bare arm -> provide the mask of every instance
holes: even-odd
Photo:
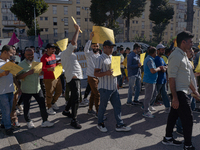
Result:
[[[77,40],[79,35],[79,32],[80,28],[78,24],[74,24],[74,26],[76,30],[71,42],[72,45],[76,45],[77,44]]]
[[[25,77],[34,73],[34,69],[30,70],[27,72],[19,75],[18,74],[16,78],[19,79],[24,79]]]
[[[156,67],[158,68],[151,68],[150,71],[153,75],[154,74],[159,71],[161,71],[160,67]]]
[[[101,69],[95,68],[94,72],[94,76],[98,77],[102,77],[108,75],[108,76],[112,75],[113,71],[111,70],[109,70],[105,72],[101,72]]]
[[[1,73],[0,72],[0,77],[7,76],[8,75],[10,71],[5,71]]]

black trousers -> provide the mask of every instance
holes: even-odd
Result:
[[[48,115],[46,109],[45,102],[45,98],[44,98],[42,90],[40,90],[39,93],[34,94],[30,94],[22,93],[21,97],[23,101],[24,105],[24,117],[26,122],[30,122],[31,120],[29,111],[30,109],[31,97],[33,96],[35,98],[39,105],[40,111],[42,118],[43,122],[46,121],[47,121]]]
[[[84,95],[84,99],[87,98],[91,90],[91,88],[88,82],[87,85]]]
[[[176,123],[176,119],[177,120],[179,116],[181,121],[183,127],[184,141],[185,139],[184,143],[186,146],[190,146],[192,144],[191,140],[192,134],[193,121],[193,117],[190,105],[191,105],[191,103],[189,97],[184,92],[180,91],[178,91],[177,94],[179,102],[179,108],[177,109],[173,109],[175,108],[171,107],[171,110],[168,116],[167,126],[166,129],[166,137],[172,137],[173,129]],[[171,94],[171,100],[173,98]]]
[[[77,112],[80,100],[80,94],[81,88],[80,79],[72,79],[68,84],[71,91],[71,95],[67,104],[65,108],[66,111],[69,111],[70,107],[72,111],[72,119],[75,120],[77,119]]]

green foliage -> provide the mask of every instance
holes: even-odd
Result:
[[[163,33],[170,21],[169,20],[173,18],[174,12],[173,7],[169,5],[169,1],[167,0],[151,0],[150,13],[149,18],[155,25],[152,30],[154,38],[153,39],[154,42],[159,43],[163,40],[162,37],[163,37]]]
[[[130,4],[125,8],[122,15],[123,19],[126,19],[127,21],[127,41],[129,41],[129,35],[130,23],[130,19],[133,19],[135,17],[139,17],[141,16],[143,11],[144,11],[146,3],[146,0],[130,0]]]
[[[31,36],[35,36],[35,24],[33,20],[31,28],[30,27],[27,31],[27,35]],[[36,19],[36,37],[39,33],[40,35],[40,30],[39,25]]]
[[[119,26],[117,21],[116,21],[122,13],[124,8],[128,5],[129,0],[108,0],[91,0],[91,7],[90,5],[91,14],[90,12],[91,20],[95,25],[100,26],[105,26],[109,28],[114,30],[115,35],[117,35],[118,32],[119,34]]]
[[[173,43],[176,38],[176,36],[172,37],[169,41],[168,40],[167,47],[170,47],[172,43],[172,41]]]
[[[33,28],[34,12],[34,8],[35,6],[36,17],[37,17],[46,12],[48,7],[48,4],[43,0],[13,0],[13,4],[14,3],[12,7],[10,8],[11,12],[15,14],[17,18],[25,23],[29,29],[32,28]]]
[[[198,7],[200,7],[200,0],[196,0],[196,2],[195,2]]]

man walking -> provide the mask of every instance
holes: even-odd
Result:
[[[46,93],[46,101],[48,109],[48,111],[47,109],[48,114],[54,115],[57,113],[53,110],[58,110],[59,108],[56,104],[56,102],[61,94],[62,94],[62,86],[60,78],[56,79],[55,78],[53,71],[54,71],[56,66],[58,65],[56,61],[56,57],[54,53],[55,53],[55,48],[54,44],[48,43],[46,47],[47,51],[46,54],[43,55],[41,59],[41,61],[43,64],[42,71],[44,72],[44,76],[43,80],[45,85]]]
[[[94,71],[95,67],[96,59],[100,56],[98,48],[99,48],[99,44],[97,43],[91,43],[91,41],[94,35],[93,31],[91,34],[90,32],[90,38],[88,42],[87,42],[85,46],[84,51],[87,61],[87,69],[86,74],[88,77],[88,82],[90,86],[91,90],[91,95],[89,101],[89,105],[88,114],[91,115],[97,116],[98,112],[100,97],[100,95],[98,89],[98,82],[99,82],[98,78],[94,76]],[[95,104],[96,112],[91,108],[93,108],[93,104]],[[89,51],[90,45],[92,49],[92,51]]]
[[[133,51],[127,56],[127,67],[128,71],[129,85],[128,96],[127,103],[125,104],[130,105],[135,105],[142,104],[142,103],[138,101],[140,91],[141,87],[141,68],[140,58],[138,54],[137,54],[140,49],[141,49],[141,45],[140,45],[137,43],[135,43],[133,47]],[[134,87],[136,87],[135,90],[136,88],[134,99],[134,101],[132,101],[132,96]]]
[[[52,123],[47,120],[48,116],[46,109],[45,103],[45,99],[43,95],[43,93],[40,86],[40,78],[38,73],[34,73],[34,69],[31,69],[32,65],[32,62],[34,62],[34,52],[31,48],[27,48],[25,51],[25,59],[20,63],[18,64],[24,69],[18,74],[17,79],[21,79],[21,89],[22,93],[21,97],[23,101],[24,105],[24,117],[27,123],[27,125],[29,129],[34,128],[34,125],[32,121],[31,120],[29,111],[30,109],[30,104],[32,95],[35,98],[39,105],[40,111],[42,117],[43,123],[42,121],[41,127],[50,127],[54,125],[54,123]]]
[[[61,62],[65,71],[65,77],[71,91],[71,95],[67,104],[64,111],[63,110],[63,115],[65,115],[73,119],[71,121],[71,126],[72,126],[77,129],[83,128],[82,127],[77,120],[77,112],[80,100],[81,87],[80,83],[81,85],[80,79],[83,79],[82,70],[80,65],[77,59],[77,57],[74,51],[77,47],[77,42],[80,28],[78,24],[74,24],[74,26],[76,30],[74,35],[72,39],[70,44],[68,45],[67,49],[62,52],[61,57]],[[72,113],[69,112],[69,110],[71,107]]]
[[[188,88],[190,88],[194,94],[198,96],[199,98],[199,94],[198,92],[193,85],[191,81],[191,77],[189,61],[186,54],[186,51],[191,49],[193,44],[192,39],[195,36],[188,31],[183,31],[177,35],[177,45],[178,47],[173,51],[169,57],[168,62],[168,74],[169,78],[170,94],[172,101],[172,105],[168,118],[166,129],[166,133],[162,143],[166,145],[181,145],[181,142],[175,140],[173,137],[172,133],[177,119],[178,119],[179,116],[183,127],[184,141],[184,150],[195,150],[194,146],[192,145],[191,136],[192,138],[193,117],[191,109],[190,104],[191,103],[189,97],[187,96],[188,92]]]
[[[116,121],[117,121],[116,130],[117,131],[130,131],[132,127],[128,127],[124,124],[122,119],[121,118],[121,104],[119,94],[117,88],[117,77],[115,77],[112,75],[111,64],[112,55],[113,51],[113,47],[117,45],[113,44],[110,40],[108,40],[103,43],[103,47],[104,51],[101,56],[98,57],[95,68],[94,72],[94,76],[98,77],[99,78],[99,82],[98,87],[100,95],[100,104],[98,114],[98,123],[97,128],[102,132],[107,132],[107,129],[104,124],[104,113],[105,113],[108,101],[110,100],[111,103],[114,109],[114,113]]]

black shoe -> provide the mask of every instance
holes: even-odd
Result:
[[[77,120],[72,120],[70,125],[77,129],[81,129],[82,127]]]
[[[70,118],[72,118],[72,114],[68,111],[63,110],[65,111],[62,112],[62,115],[66,116]]]
[[[133,101],[132,104],[135,105],[143,105],[143,103],[138,101]]]
[[[6,129],[5,133],[6,131],[6,135],[10,136],[13,135],[13,129],[11,127],[10,129]]]
[[[195,113],[200,113],[200,109],[198,108],[196,108],[192,111]]]
[[[189,146],[185,146],[185,144],[183,148],[185,150],[195,150],[195,147],[193,145]]]
[[[2,123],[0,127],[3,129],[5,129],[5,127]]]
[[[170,145],[179,146],[183,143],[180,141],[175,140],[172,136],[172,138],[168,140],[164,137],[162,143],[166,145]]]

